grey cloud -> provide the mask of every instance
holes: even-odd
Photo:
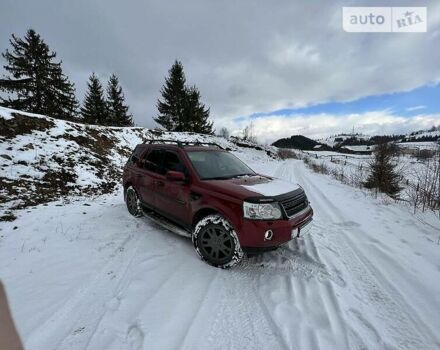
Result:
[[[67,73],[76,84],[79,98],[83,96],[88,75],[93,71],[105,80],[113,71],[119,75],[136,121],[139,125],[153,126],[152,116],[157,112],[155,107],[160,88],[171,64],[176,58],[183,61],[188,82],[197,85],[201,91],[204,102],[210,106],[217,127],[230,124],[231,118],[257,112],[334,100],[350,100],[366,95],[410,89],[440,78],[440,49],[438,45],[440,4],[433,0],[427,2],[429,14],[429,32],[425,34],[352,34],[342,31],[341,18],[342,6],[362,6],[365,2],[319,1],[310,2],[287,0],[273,2],[244,0],[238,2],[206,0],[168,1],[48,1],[21,1],[3,0],[0,5],[0,50],[5,51],[10,33],[21,35],[30,27],[35,28],[63,60]],[[368,6],[404,6],[413,4],[403,1],[371,1]]]

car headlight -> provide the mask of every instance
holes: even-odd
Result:
[[[243,202],[244,217],[249,219],[264,220],[270,220],[279,219],[283,216],[279,205],[277,202],[269,203],[255,203]]]

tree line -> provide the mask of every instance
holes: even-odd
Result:
[[[125,97],[117,76],[112,73],[105,89],[97,76],[93,73],[89,78],[87,89],[82,105],[77,101],[75,85],[69,79],[62,69],[62,62],[35,30],[29,29],[23,38],[18,37],[13,34],[10,40],[11,50],[6,49],[2,56],[6,61],[4,68],[7,74],[0,78],[0,92],[4,93],[0,98],[0,105],[6,107],[50,116],[55,118],[91,124],[111,126],[134,126],[133,118],[125,101]],[[199,90],[194,86],[187,86],[182,63],[176,60],[172,66],[161,90],[162,97],[157,103],[158,115],[153,119],[167,131],[187,131],[203,133],[213,133],[212,123],[209,119],[210,110],[200,100],[201,96]]]

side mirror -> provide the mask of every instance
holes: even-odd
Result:
[[[175,171],[168,171],[166,174],[166,176],[167,180],[174,181],[185,181],[185,176],[183,172]]]

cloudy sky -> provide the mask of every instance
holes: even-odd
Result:
[[[428,33],[345,33],[341,27],[342,6],[363,6],[366,1],[290,0],[265,1],[257,0],[115,1],[111,0],[39,1],[1,0],[0,5],[0,51],[6,50],[11,32],[22,36],[28,28],[35,28],[63,61],[64,70],[76,85],[79,100],[83,98],[88,77],[93,71],[105,81],[112,72],[119,75],[136,124],[153,128],[157,97],[167,72],[174,60],[179,59],[184,65],[188,83],[197,85],[201,91],[203,100],[209,106],[217,129],[225,126],[235,134],[252,121],[255,135],[263,142],[270,142],[297,133],[317,137],[355,129],[367,133],[397,133],[429,127],[440,122],[440,1],[368,0],[370,6],[428,6]]]

